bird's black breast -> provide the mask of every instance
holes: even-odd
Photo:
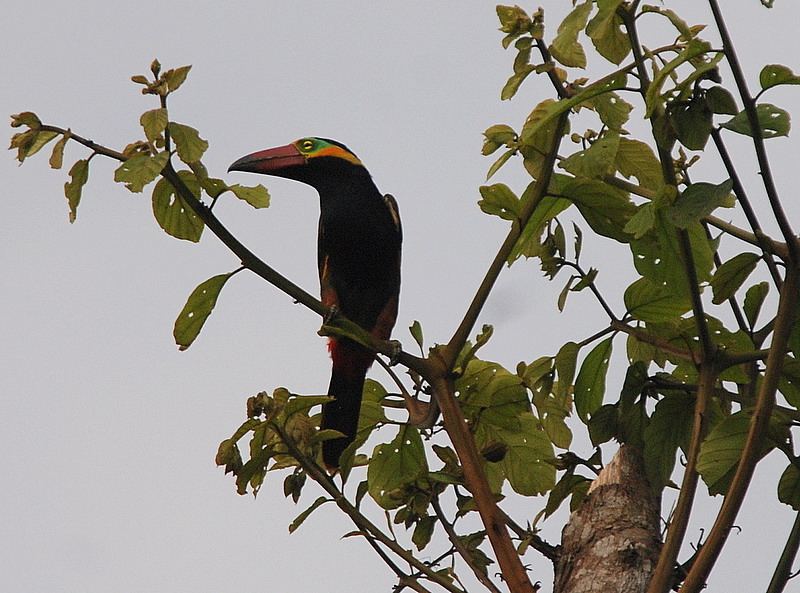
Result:
[[[387,302],[398,293],[400,281],[400,262],[401,234],[396,213],[391,210],[382,196],[376,191],[374,195],[353,197],[333,203],[322,203],[319,234],[320,274],[326,265],[327,280],[336,292],[341,312],[367,329],[371,329]]]

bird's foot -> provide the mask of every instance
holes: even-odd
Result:
[[[400,356],[402,352],[402,344],[397,340],[389,340],[391,351],[388,356],[389,362],[389,366],[394,366],[399,363]]]
[[[323,325],[327,325],[333,320],[340,315],[340,311],[338,306],[334,304],[329,307],[326,313],[323,318]]]

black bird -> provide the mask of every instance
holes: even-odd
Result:
[[[337,309],[348,318],[379,339],[388,340],[397,317],[399,294],[402,231],[396,201],[389,195],[382,195],[358,157],[343,144],[329,139],[311,137],[298,140],[288,145],[261,151],[242,157],[230,166],[229,171],[243,171],[278,176],[299,181],[314,187],[319,192],[321,212],[318,235],[318,265],[322,303]],[[354,441],[358,425],[365,376],[375,357],[375,353],[350,339],[333,337],[328,343],[333,365],[328,394],[335,399],[323,406],[321,428],[338,430],[346,436],[323,441],[323,461],[329,470],[338,469],[341,453]]]

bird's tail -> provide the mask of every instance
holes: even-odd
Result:
[[[366,374],[375,357],[374,353],[355,342],[345,338],[331,339],[330,346],[332,361],[332,372],[328,395],[336,399],[323,405],[321,428],[339,431],[347,436],[323,441],[323,460],[327,468],[332,469],[338,468],[341,454],[355,439],[359,420],[362,396]]]

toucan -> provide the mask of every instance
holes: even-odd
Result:
[[[379,191],[359,158],[343,144],[330,139],[307,137],[283,146],[253,153],[236,160],[228,171],[243,171],[278,176],[302,182],[316,188],[320,199],[320,217],[318,231],[318,267],[322,302],[334,312],[339,312],[379,339],[388,340],[397,317],[399,296],[402,231],[397,205],[393,197]],[[328,393],[334,399],[323,405],[321,428],[336,430],[345,436],[323,441],[323,463],[331,472],[339,467],[341,454],[356,437],[366,373],[376,357],[373,351],[348,338],[332,337],[329,342],[332,370]]]

